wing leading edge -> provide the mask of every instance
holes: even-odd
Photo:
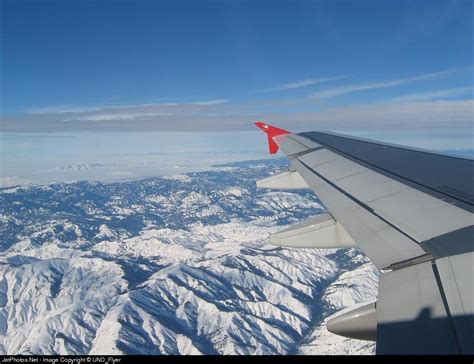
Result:
[[[354,241],[381,271],[378,298],[375,310],[367,310],[367,320],[376,321],[375,332],[370,334],[357,313],[343,315],[327,326],[337,333],[356,338],[376,337],[378,354],[421,353],[474,354],[474,290],[473,286],[474,240],[473,212],[474,202],[474,160],[331,133],[315,132],[295,134],[286,132],[267,136],[289,157],[291,168],[283,177],[272,177],[271,183],[259,183],[264,187],[289,188],[307,186],[313,190],[329,212],[331,223],[338,224],[350,241]],[[303,223],[305,241],[297,243],[298,235],[283,232],[271,240],[282,246],[313,246],[342,247],[337,244],[328,246],[327,237],[328,228],[321,229],[321,225]],[[266,132],[275,128],[261,122],[259,127]],[[357,324],[361,327],[363,334],[357,334]],[[321,244],[316,240],[327,239]]]

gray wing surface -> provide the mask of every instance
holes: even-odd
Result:
[[[324,230],[326,242],[333,239],[335,248],[345,244],[338,240],[342,230],[346,241],[354,242],[380,270],[378,299],[375,307],[377,354],[474,354],[474,290],[473,286],[474,246],[473,206],[474,202],[474,160],[324,132],[307,133],[280,135],[273,138],[290,160],[291,169],[285,176],[285,182],[291,179],[312,189],[330,213],[324,219],[324,227],[317,220],[304,224],[304,238],[315,240]],[[287,231],[276,240],[285,246],[284,237],[292,234],[293,242],[299,231],[295,228],[295,234]],[[314,226],[315,235],[308,232]]]

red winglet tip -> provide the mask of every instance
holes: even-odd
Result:
[[[272,126],[264,122],[258,121],[260,122],[255,122],[255,125],[261,129],[261,130],[270,135],[273,137],[278,135],[289,134],[290,132],[286,130]]]
[[[268,138],[269,150],[270,154],[275,154],[279,150],[279,146],[275,141],[273,138],[277,136],[282,135],[289,134],[290,132],[286,130],[275,127],[267,124],[263,122],[257,122],[254,124],[267,134]]]

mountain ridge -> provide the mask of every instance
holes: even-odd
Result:
[[[5,193],[0,191],[1,250],[0,259],[0,354],[254,354],[373,353],[374,343],[360,342],[334,336],[324,329],[325,321],[339,309],[375,299],[378,272],[358,250],[285,249],[269,245],[268,234],[326,210],[310,191],[269,191],[256,189],[255,181],[285,168],[285,161],[265,160],[223,166],[222,170],[123,182],[104,183],[82,181],[70,184],[57,183],[45,186],[24,187]]]

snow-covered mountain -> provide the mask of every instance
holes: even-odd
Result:
[[[281,249],[268,244],[268,234],[325,211],[311,191],[282,192],[255,189],[255,181],[284,168],[286,162],[278,160],[221,165],[219,170],[135,181],[110,183],[86,182],[30,187],[17,187],[0,190],[0,354],[319,354],[374,353],[374,343],[346,339],[330,334],[325,328],[326,320],[339,310],[372,300],[376,295],[377,271],[358,250]]]

